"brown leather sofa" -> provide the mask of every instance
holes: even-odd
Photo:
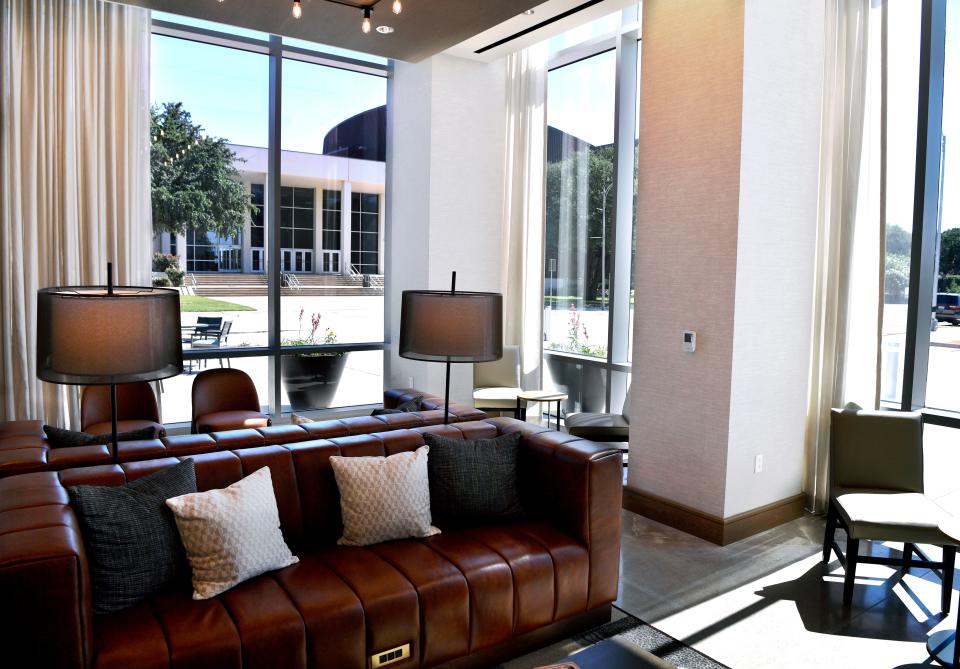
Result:
[[[284,538],[301,560],[298,564],[254,578],[211,600],[193,601],[188,585],[115,614],[92,615],[88,566],[77,521],[63,486],[78,484],[118,485],[177,462],[171,458],[17,475],[0,480],[0,588],[6,603],[0,610],[0,640],[5,666],[84,668],[248,667],[366,669],[371,654],[411,643],[411,658],[390,665],[393,669],[486,667],[609,619],[610,605],[617,595],[620,546],[621,456],[618,450],[506,418],[193,455],[200,490],[227,486],[265,465],[271,468]],[[520,487],[529,520],[505,525],[446,531],[432,538],[394,541],[365,548],[335,546],[342,529],[337,488],[329,461],[330,455],[387,455],[420,447],[424,431],[476,439],[521,430]]]
[[[151,427],[155,429],[155,437],[162,437],[167,434],[160,421],[159,410],[153,389],[148,382],[133,383],[117,385],[117,403],[118,433]],[[90,434],[99,435],[109,435],[112,429],[110,387],[103,385],[84,386],[81,396],[81,430]]]
[[[415,396],[424,396],[424,411],[377,416],[362,416],[320,421],[299,425],[279,425],[253,429],[233,430],[213,433],[169,436],[161,439],[120,442],[119,447],[119,462],[128,462],[173,456],[183,456],[229,449],[249,448],[322,438],[339,437],[440,424],[443,420],[443,399],[412,389],[385,390],[383,403],[390,408]],[[39,421],[0,422],[0,478],[15,474],[111,463],[109,447],[103,445],[50,449]],[[450,422],[481,420],[487,417],[485,413],[468,406],[451,403]]]

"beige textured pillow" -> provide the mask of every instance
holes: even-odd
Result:
[[[388,457],[352,457],[332,456],[330,459],[340,493],[344,533],[338,544],[364,546],[394,539],[431,536],[441,531],[432,525],[427,460],[429,446],[422,446],[414,452],[399,453]]]
[[[280,529],[279,516],[269,468],[264,467],[226,488],[188,494],[168,499],[166,503],[173,513],[191,568],[194,591],[193,598],[198,600],[211,598],[254,576],[299,562],[285,543]]]

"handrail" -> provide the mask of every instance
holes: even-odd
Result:
[[[291,273],[281,273],[281,284],[286,286],[288,288],[298,291],[301,289],[302,285],[296,275]]]

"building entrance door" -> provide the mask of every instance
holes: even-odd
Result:
[[[304,273],[313,271],[312,254],[312,250],[296,249],[281,249],[281,261],[282,272]]]
[[[322,272],[327,273],[340,273],[340,251],[336,250],[324,250],[322,253]]]

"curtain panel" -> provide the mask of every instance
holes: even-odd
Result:
[[[502,250],[501,291],[504,296],[504,338],[507,345],[519,345],[521,362],[521,385],[524,389],[541,388],[543,314],[543,270],[545,209],[544,202],[546,147],[546,91],[548,50],[543,43],[511,54],[506,58],[506,96],[504,194],[502,222]]]
[[[878,406],[884,268],[883,245],[884,233],[880,211],[879,168],[880,134],[879,115],[880,73],[879,6],[872,8],[870,0],[826,1],[824,76],[822,102],[819,198],[811,357],[806,433],[806,465],[804,489],[811,509],[822,514],[829,499],[829,444],[831,409],[852,402],[871,409]]]
[[[44,383],[36,378],[36,293],[39,288],[60,285],[104,284],[107,260],[114,263],[117,283],[149,286],[151,255],[149,72],[150,22],[149,11],[95,0],[0,0],[0,299],[0,367],[0,420],[39,419],[62,425],[73,423],[78,415],[77,389]]]

